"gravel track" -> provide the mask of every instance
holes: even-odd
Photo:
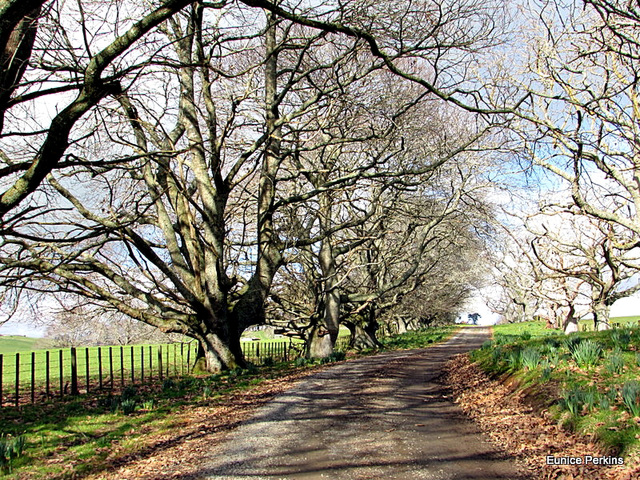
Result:
[[[459,479],[522,479],[527,478],[513,460],[502,454],[486,440],[450,399],[444,385],[439,381],[444,363],[454,355],[480,346],[490,335],[487,327],[464,328],[448,342],[426,349],[390,352],[345,362],[305,378],[263,407],[248,421],[230,434],[224,442],[211,451],[199,478],[205,479]]]

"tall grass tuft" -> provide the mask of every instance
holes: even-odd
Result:
[[[4,473],[12,473],[12,464],[14,460],[22,455],[25,447],[26,441],[24,436],[13,437],[5,434],[0,434],[0,470]]]
[[[521,363],[526,369],[531,370],[535,368],[539,365],[541,360],[541,356],[539,352],[535,348],[529,347],[522,351],[521,356]]]
[[[622,397],[625,405],[631,414],[635,417],[640,417],[640,383],[636,380],[627,382],[623,385],[622,392]]]
[[[611,338],[614,345],[615,346],[623,350],[627,348],[630,342],[631,338],[630,332],[626,329],[615,329],[611,334]]]
[[[609,373],[616,374],[622,373],[624,366],[624,359],[620,350],[616,349],[612,353],[608,358],[608,361],[606,365],[606,368]]]
[[[575,345],[571,354],[579,367],[590,367],[597,364],[602,354],[602,347],[597,343],[590,340],[585,340]]]

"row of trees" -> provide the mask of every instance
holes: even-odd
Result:
[[[510,247],[498,254],[499,276],[506,293],[510,318],[529,319],[541,312],[568,332],[577,330],[576,318],[588,312],[592,312],[596,328],[609,328],[609,308],[617,300],[640,290],[638,271],[639,248],[640,167],[638,151],[639,142],[638,67],[640,32],[640,10],[633,2],[586,0],[580,3],[540,2],[532,12],[542,29],[530,44],[532,55],[521,76],[521,88],[532,93],[514,118],[515,139],[523,152],[521,156],[528,164],[542,168],[543,199],[516,221],[511,217]]]
[[[53,294],[96,308],[115,311],[157,328],[198,339],[200,368],[212,371],[244,365],[239,336],[248,327],[270,323],[308,340],[308,355],[325,357],[332,352],[341,322],[351,328],[354,345],[373,346],[379,320],[418,315],[427,322],[454,316],[486,276],[485,246],[492,245],[494,268],[508,298],[503,313],[520,309],[525,318],[535,312],[537,298],[569,310],[565,323],[573,325],[577,295],[590,294],[597,323],[606,324],[606,306],[635,289],[638,216],[636,59],[638,18],[634,5],[621,2],[585,1],[582,7],[551,2],[515,7],[498,1],[390,2],[374,6],[360,0],[312,5],[256,0],[209,2],[74,2],[9,0],[0,9],[0,37],[7,39],[2,59],[0,160],[2,237],[0,263],[5,309],[18,304],[25,292]],[[545,181],[542,191],[558,185],[570,195],[540,205],[540,211],[518,223],[530,232],[495,236],[500,218],[490,206],[498,173],[515,158],[550,174],[561,182]],[[529,59],[506,62],[500,57],[514,45],[528,45]],[[521,27],[514,18],[534,19],[542,34]]]
[[[469,52],[493,41],[494,32],[488,8],[474,3],[415,7],[399,2],[384,21],[359,8],[358,2],[305,11],[261,2],[190,3],[167,2],[149,11],[140,5],[112,2],[50,3],[39,15],[31,54],[5,115],[3,141],[6,186],[0,263],[4,286],[83,299],[83,304],[117,311],[167,332],[187,335],[200,341],[199,368],[211,371],[244,365],[239,336],[249,327],[280,318],[307,338],[309,355],[322,357],[332,353],[340,322],[349,321],[357,344],[373,344],[377,316],[420,289],[427,295],[428,280],[454,272],[448,258],[463,259],[467,248],[480,248],[472,228],[481,216],[485,139],[491,127],[447,100],[464,82]],[[452,290],[452,297],[462,298],[469,285],[463,273],[469,266],[459,262],[460,273],[430,288]],[[470,92],[468,106],[456,97],[450,98],[471,112],[482,107]],[[53,159],[51,142],[64,146]],[[54,130],[61,123],[66,125],[64,133]],[[114,25],[101,20],[118,17]]]

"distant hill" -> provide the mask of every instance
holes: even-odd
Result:
[[[0,354],[6,354],[43,349],[52,348],[52,344],[51,340],[39,338],[35,338],[20,336],[0,336]]]

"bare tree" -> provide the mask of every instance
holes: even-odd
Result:
[[[610,240],[615,248],[630,250],[639,247],[640,229],[640,201],[638,151],[638,35],[640,23],[637,8],[632,2],[586,1],[584,5],[549,2],[534,3],[533,14],[541,27],[538,37],[529,39],[533,52],[526,72],[519,76],[522,88],[530,92],[529,100],[521,105],[519,131],[525,148],[520,150],[535,164],[554,174],[557,181],[570,192],[571,200],[557,207],[575,213],[572,204],[582,213],[611,224]]]
[[[322,253],[322,294],[332,308],[323,312],[323,321],[331,323],[330,339],[336,334],[335,308],[343,300],[335,294],[332,236],[351,221],[340,217],[332,192],[354,189],[383,177],[402,183],[404,178],[435,170],[416,161],[419,150],[395,156],[406,149],[403,137],[389,136],[398,115],[429,95],[476,112],[485,112],[487,100],[467,81],[473,54],[492,44],[495,27],[488,8],[474,2],[446,5],[430,4],[426,11],[405,6],[389,13],[394,22],[377,24],[354,3],[302,12],[265,3],[225,4],[196,3],[178,14],[184,4],[169,1],[131,25],[125,33],[94,31],[80,19],[81,57],[66,36],[65,16],[56,9],[50,19],[56,31],[50,39],[60,56],[49,62],[49,50],[42,48],[42,70],[65,76],[62,91],[79,91],[79,96],[53,117],[50,128],[32,130],[41,141],[26,160],[9,165],[10,174],[19,177],[0,199],[6,213],[33,192],[48,173],[47,184],[38,191],[38,201],[5,221],[1,260],[5,285],[78,295],[166,331],[189,335],[200,341],[199,366],[211,372],[244,364],[238,338],[245,328],[265,322],[265,303],[277,273],[293,250],[318,247]],[[384,68],[402,81],[421,87],[389,112],[378,114],[369,100],[381,91],[372,92],[371,74]],[[310,236],[290,236],[289,220],[298,207],[303,217],[316,210]],[[386,292],[398,287],[417,271],[419,262],[407,261],[390,275]],[[437,227],[438,221],[416,233],[416,252],[431,246],[426,230]],[[331,164],[331,149],[359,151]],[[105,36],[116,39],[107,48],[92,48],[92,40]],[[356,146],[367,141],[384,145],[370,153]],[[407,16],[401,29],[388,30],[403,13]],[[37,94],[13,98],[17,105],[37,98]],[[487,127],[484,119],[471,129],[477,134]],[[352,110],[346,109],[345,97],[358,100]],[[438,161],[453,157],[455,150],[437,156]],[[15,152],[29,151],[28,147],[11,145]],[[454,150],[473,144],[465,139]]]
[[[531,218],[528,223],[528,227],[535,236],[531,243],[533,251],[546,270],[550,272],[549,276],[566,282],[563,277],[573,278],[590,289],[590,308],[594,317],[594,325],[596,329],[609,329],[609,309],[615,301],[633,294],[640,289],[640,282],[634,279],[637,274],[637,256],[627,250],[616,247],[615,235],[610,224],[581,215],[570,215],[552,212]],[[575,296],[580,290],[580,285],[572,287]]]

